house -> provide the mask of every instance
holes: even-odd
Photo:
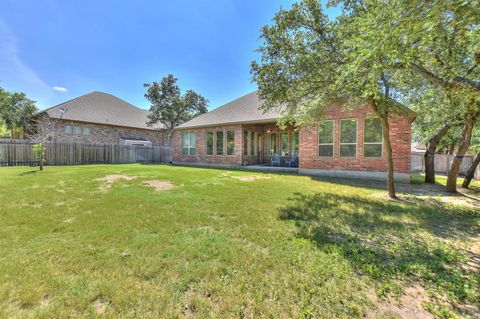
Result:
[[[314,125],[280,128],[276,123],[280,116],[280,110],[272,110],[265,113],[259,109],[261,102],[257,92],[253,92],[182,124],[174,130],[172,141],[174,150],[173,159],[175,163],[236,167],[252,165],[270,165],[273,154],[279,154],[283,165],[295,152],[299,156],[298,169],[300,173],[320,175],[376,179],[385,179],[387,162],[383,142],[382,126],[379,119],[367,107],[350,110],[333,106],[327,110],[323,119]],[[410,166],[411,124],[415,117],[415,112],[399,105],[395,116],[389,120],[396,179],[409,181]]]
[[[41,111],[34,118],[34,120],[41,120],[43,115],[55,120],[55,129],[54,138],[56,142],[77,142],[110,144],[145,145],[143,146],[158,145],[163,145],[165,136],[164,131],[161,126],[150,127],[146,124],[149,111],[135,106],[110,94],[99,92],[90,93]]]

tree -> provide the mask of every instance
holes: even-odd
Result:
[[[57,124],[57,120],[50,117],[46,114],[42,114],[37,117],[29,121],[26,128],[27,136],[32,142],[37,143],[33,146],[36,157],[39,164],[39,170],[43,170],[46,159],[45,149],[48,142],[52,141],[55,137],[56,128]]]
[[[454,102],[462,113],[463,123],[461,139],[455,152],[455,156],[449,172],[446,189],[451,192],[456,191],[456,182],[461,163],[469,147],[474,125],[479,116],[480,110],[480,40],[480,1],[449,0],[415,1],[392,1],[387,5],[378,5],[378,1],[370,0],[333,1],[333,3],[343,3],[345,10],[352,16],[379,16],[372,24],[369,32],[383,41],[384,59],[392,69],[402,70],[410,75],[420,76],[431,84],[444,91]],[[374,41],[371,46],[375,47],[381,41]]]
[[[382,122],[385,150],[387,157],[387,185],[390,198],[396,198],[394,183],[394,168],[389,125],[389,120],[396,115],[397,110],[402,109],[397,100],[395,79],[389,69],[389,65],[384,62],[382,39],[369,32],[370,25],[379,17],[371,15],[344,14],[332,22],[323,14],[320,1],[316,0],[304,0],[292,6],[290,10],[281,9],[274,17],[273,25],[263,27],[261,35],[263,42],[257,51],[261,54],[261,60],[252,62],[252,72],[254,81],[258,84],[260,97],[264,100],[262,107],[266,110],[284,105],[284,112],[282,122],[293,122],[300,124],[311,122],[319,118],[327,106],[340,103],[349,107],[369,106]]]
[[[37,108],[34,101],[28,99],[24,93],[12,92],[14,93],[7,92],[3,91],[0,95],[4,96],[0,100],[0,113],[2,121],[5,125],[6,129],[10,130],[13,138],[15,134],[25,130],[29,121],[34,114],[37,110]]]
[[[147,125],[152,126],[158,123],[163,124],[167,131],[167,139],[168,145],[171,145],[171,135],[174,128],[199,115],[207,112],[208,100],[192,90],[187,90],[183,95],[177,83],[177,78],[170,74],[158,81],[151,84],[143,84],[147,89],[145,97],[151,104],[149,118]]]
[[[480,163],[480,127],[477,126],[475,130],[473,135],[472,140],[471,150],[476,152],[477,153],[474,158],[466,173],[464,180],[462,184],[462,188],[468,188],[474,176],[475,172],[477,168]]]

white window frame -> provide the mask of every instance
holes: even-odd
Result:
[[[368,116],[364,118],[363,123],[363,156],[366,158],[383,158],[384,144],[383,125],[383,124],[379,118],[374,116]],[[372,119],[372,118],[380,120],[381,126],[382,124],[381,134],[382,138],[381,142],[365,142],[365,127],[366,129],[365,121],[368,119]],[[380,144],[381,146],[381,156],[365,156],[365,145],[377,145]]]
[[[207,130],[205,133],[205,156],[213,156],[215,153],[216,144],[215,142],[216,134],[214,130]],[[207,139],[208,133],[212,133],[212,153],[210,154],[207,153],[208,147],[208,137]]]
[[[317,132],[317,146],[318,144],[317,151],[317,155],[318,157],[329,158],[333,158],[335,155],[335,120],[331,119],[326,119],[328,120],[323,120],[318,123]],[[320,143],[320,127],[322,122],[332,122],[332,143]],[[332,146],[332,155],[330,156],[320,155],[320,146]]]
[[[196,132],[192,131],[182,132],[182,153],[185,156],[194,156],[196,155]],[[183,137],[185,135],[183,134],[188,134],[188,144],[186,148],[183,141],[185,141]],[[195,138],[194,137],[195,140],[193,144],[192,145],[192,136],[194,136]],[[184,154],[183,151],[185,148],[187,149],[187,154]],[[195,154],[192,154],[192,149],[194,149],[195,150],[194,152]]]
[[[358,155],[358,119],[356,118],[345,118],[339,120],[339,157],[346,158],[356,158]],[[342,125],[342,121],[349,121],[351,120],[355,120],[356,125],[355,134],[355,143],[342,143],[341,140]],[[342,156],[341,153],[341,146],[344,145],[355,145],[355,155],[353,156]]]

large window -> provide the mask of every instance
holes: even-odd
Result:
[[[206,134],[206,155],[213,155],[214,141],[214,136],[213,132],[209,131],[207,131]]]
[[[299,154],[299,133],[298,131],[294,131],[292,134],[292,153]]]
[[[357,119],[342,119],[340,122],[340,157],[356,157],[357,139]]]
[[[251,147],[250,154],[254,156],[257,155],[257,133],[253,131],[251,131],[250,134],[250,143]]]
[[[227,155],[234,155],[235,153],[235,132],[232,130],[227,130],[227,142],[226,140],[227,146]]]
[[[82,128],[78,126],[74,126],[74,135],[81,135],[82,133]]]
[[[320,157],[334,157],[334,120],[326,120],[319,123],[319,127],[318,134],[318,141],[319,145],[318,150]]]
[[[248,148],[249,132],[246,130],[244,130],[243,135],[243,153],[246,157],[248,154]]]
[[[64,133],[67,135],[72,135],[73,133],[73,127],[70,125],[65,125],[64,128]]]
[[[288,148],[289,140],[288,133],[286,132],[282,132],[280,135],[281,154],[281,156],[288,156],[288,152],[289,152]]]
[[[383,149],[383,139],[382,124],[379,118],[370,117],[372,118],[364,118],[364,157],[382,157]]]
[[[183,156],[184,155],[195,155],[196,153],[196,137],[195,132],[183,132],[182,141]]]
[[[216,134],[216,155],[223,155],[224,153],[224,132],[222,131],[217,131]]]
[[[275,133],[271,133],[269,136],[269,154],[272,155],[277,153],[277,146],[276,135]]]
[[[82,135],[87,136],[91,135],[91,129],[88,127],[83,127],[82,130]]]

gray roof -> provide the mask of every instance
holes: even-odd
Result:
[[[261,102],[256,90],[255,91],[217,108],[207,113],[201,115],[177,127],[178,128],[188,128],[226,124],[274,122],[280,118],[281,114],[281,110],[270,110],[264,113],[263,110],[259,109]]]
[[[161,128],[161,124],[154,127],[150,127],[146,125],[149,110],[141,109],[127,102],[107,93],[97,92],[93,92],[87,94],[39,112],[39,114],[46,113],[52,118],[93,123],[147,129],[151,130]]]

